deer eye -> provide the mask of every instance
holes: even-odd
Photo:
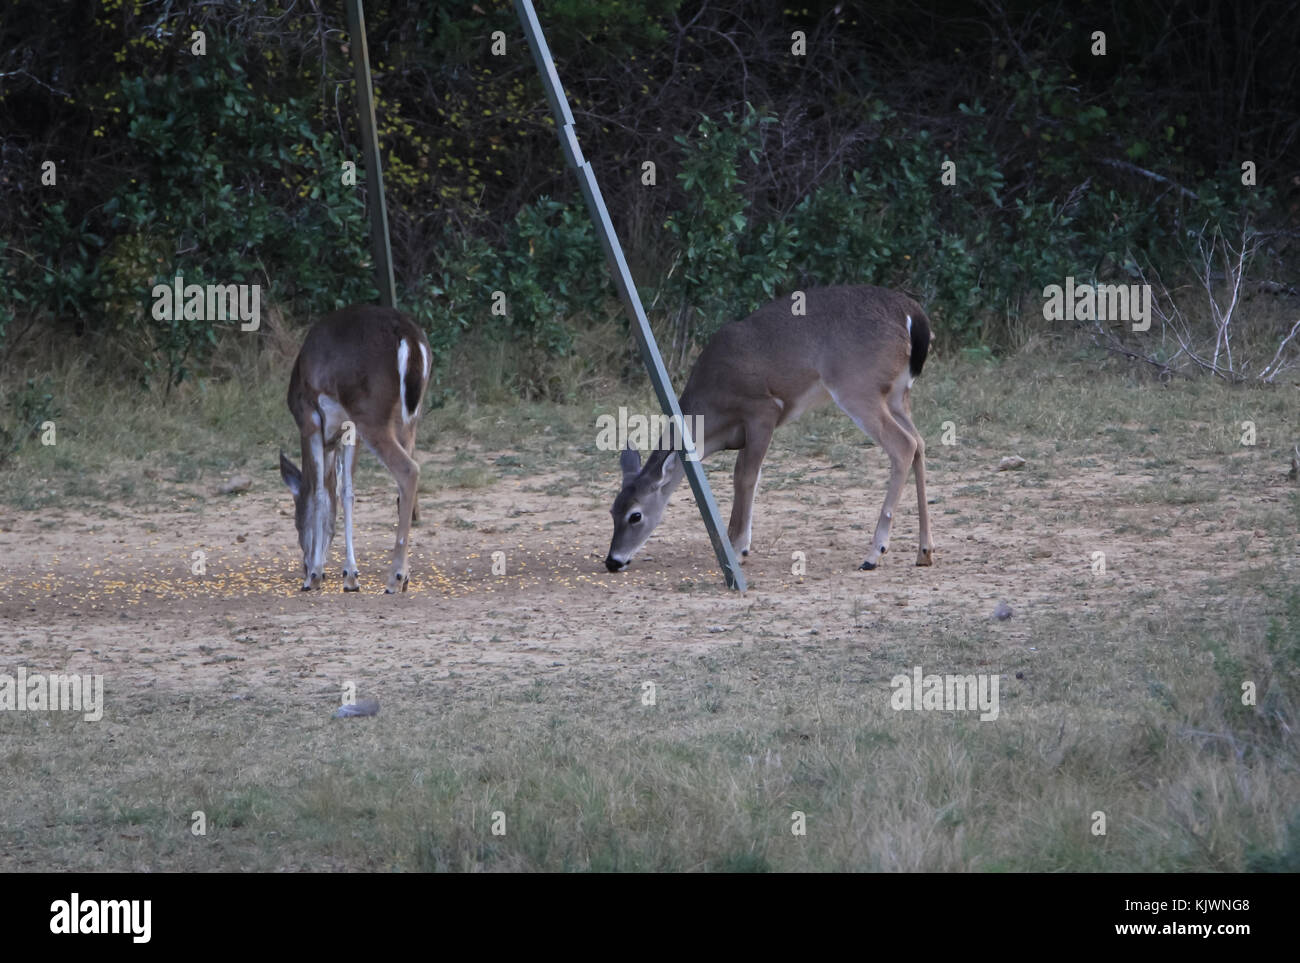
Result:
[[[629,515],[628,520],[628,524],[639,524],[642,519],[642,514],[639,512],[634,512]]]

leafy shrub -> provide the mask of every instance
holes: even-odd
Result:
[[[263,304],[278,300],[292,311],[320,311],[374,298],[363,206],[355,188],[342,184],[343,156],[329,133],[318,133],[307,121],[309,106],[292,98],[275,103],[251,90],[237,57],[223,57],[219,46],[203,63],[196,57],[188,69],[152,77],[124,77],[121,82],[122,103],[133,149],[155,158],[152,176],[122,187],[104,208],[121,235],[106,259],[96,298],[107,311],[99,322],[113,330],[136,330],[141,367],[147,372],[160,364],[169,386],[185,378],[190,355],[202,355],[217,339],[211,320],[154,320],[148,299],[152,286],[182,275],[187,283],[263,283]],[[284,207],[261,188],[269,178],[299,201]],[[273,265],[262,262],[273,251]]]

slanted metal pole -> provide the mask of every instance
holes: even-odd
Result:
[[[730,542],[722,528],[717,507],[701,463],[695,456],[694,442],[672,386],[590,164],[583,157],[574,128],[574,120],[531,0],[515,0],[516,11],[528,39],[552,113],[556,121],[563,150],[568,161],[578,174],[580,188],[614,274],[614,278],[626,310],[634,322],[633,329],[662,410],[684,429],[684,469],[729,588],[742,591],[746,588],[745,578]]]
[[[374,103],[364,19],[361,0],[346,0],[346,6],[355,79],[357,104],[366,174],[372,250],[375,263],[376,281],[381,303],[387,307],[396,307],[396,292],[374,109]]]

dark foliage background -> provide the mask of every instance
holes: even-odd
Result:
[[[1293,2],[945,2],[807,3],[557,0],[538,4],[580,132],[670,355],[679,363],[717,325],[795,287],[851,281],[903,287],[924,300],[950,344],[1002,349],[1041,324],[1041,288],[1066,276],[1130,281],[1146,270],[1174,277],[1197,242],[1214,233],[1258,238],[1264,273],[1294,284],[1300,187],[1300,13]],[[286,315],[303,319],[374,295],[362,188],[340,184],[343,160],[361,161],[342,2],[53,2],[9,2],[0,12],[0,357],[41,332],[111,359],[141,380],[184,381],[234,327],[152,319],[150,287],[182,273],[188,282],[258,282]],[[529,349],[517,357],[521,390],[542,394],[563,390],[525,369],[574,349],[576,329],[619,311],[571,172],[565,169],[532,60],[510,4],[488,0],[372,0],[366,6],[400,300],[425,326],[442,360],[466,337],[502,339]],[[492,291],[507,293],[509,317],[490,315]],[[1241,163],[1254,161],[1259,185],[1242,186]],[[191,54],[192,31],[206,32],[206,57]],[[1105,31],[1106,57],[1091,54],[1093,30]],[[805,32],[807,56],[792,55],[792,32]],[[44,161],[56,163],[57,185],[40,184]],[[957,184],[941,185],[941,164],[955,162]],[[490,53],[495,30],[506,34],[506,55]],[[655,162],[656,184],[642,183],[643,162]]]

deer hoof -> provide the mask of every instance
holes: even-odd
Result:
[[[927,567],[933,565],[933,550],[930,548],[921,548],[918,553],[916,564],[919,567]]]
[[[869,561],[865,561],[859,566],[859,570],[869,571],[873,570],[877,568],[877,564]]]

